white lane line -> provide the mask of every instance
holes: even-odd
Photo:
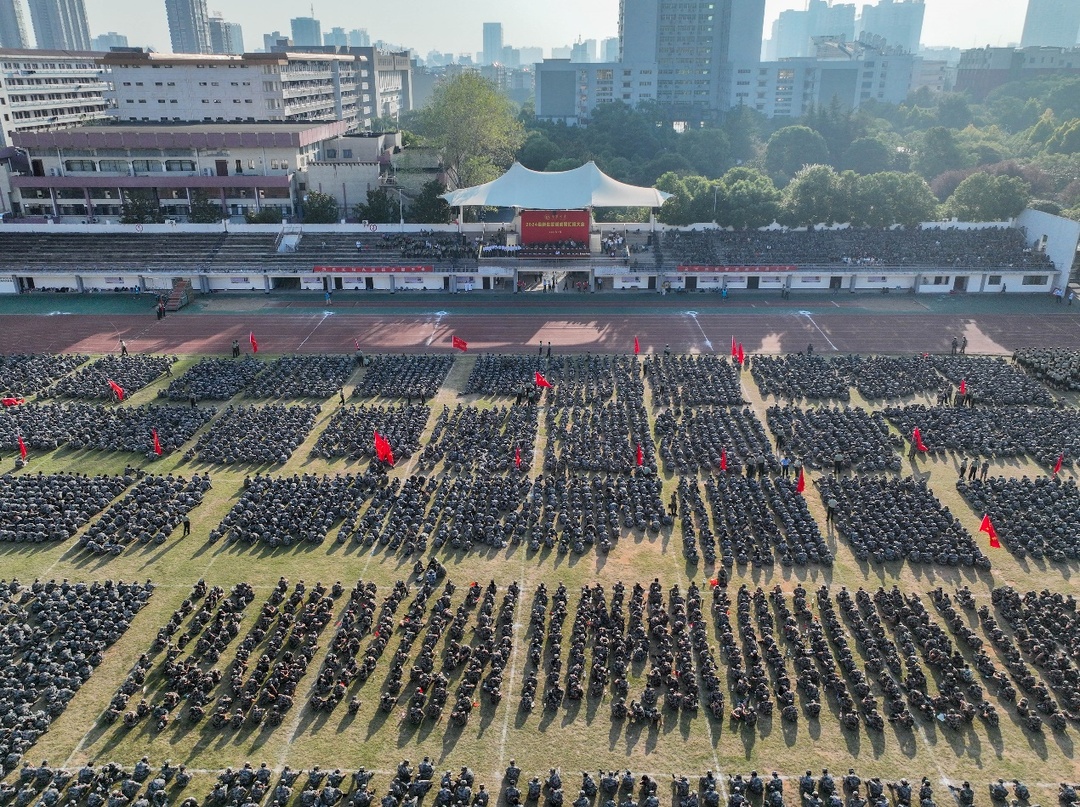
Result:
[[[806,317],[807,319],[821,335],[829,345],[832,350],[838,352],[838,349],[816,322],[815,322],[810,311],[798,311],[799,314]]]
[[[688,311],[684,314],[691,318],[695,325],[698,329],[702,336],[704,343],[709,350],[715,352],[715,349],[706,334],[698,319],[698,315],[696,311]]]
[[[425,344],[430,347],[436,336],[442,320],[449,313],[445,311],[438,311],[434,313],[435,320],[432,326],[432,332]]]
[[[333,312],[328,311],[324,311],[322,317],[303,340],[297,347],[296,350],[299,351],[326,319],[333,315]]]

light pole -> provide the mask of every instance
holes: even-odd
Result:
[[[402,234],[404,231],[403,201],[403,200],[401,187],[396,187],[399,197],[399,223]]]

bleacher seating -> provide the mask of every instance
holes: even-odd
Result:
[[[460,238],[456,233],[376,233],[359,235],[355,233],[316,233],[304,233],[294,252],[289,253],[293,262],[304,262],[310,265],[362,265],[383,266],[406,265],[437,265],[442,268],[475,266],[475,253],[470,245],[461,243]]]
[[[223,233],[198,234],[182,233],[169,234],[85,233],[62,232],[64,231],[27,233],[7,231],[3,233],[3,248],[0,252],[0,268],[6,270],[33,269],[77,269],[111,271],[143,271],[185,269],[196,270],[210,267],[227,236]]]

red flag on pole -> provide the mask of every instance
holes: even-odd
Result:
[[[731,340],[731,357],[736,360],[738,356],[736,341],[734,335],[732,335]]]
[[[253,353],[258,353],[258,344],[253,332],[249,332],[249,341],[252,348]]]
[[[535,373],[535,382],[538,387],[545,388],[551,388],[552,386],[542,374],[538,370]]]
[[[923,442],[919,427],[914,427],[912,435],[912,442],[914,442],[916,449],[921,452],[927,452],[928,449]]]
[[[377,431],[374,434],[374,445],[377,459],[387,463],[392,466],[394,465],[394,459],[389,442],[381,435]]]
[[[985,532],[989,537],[990,548],[1000,548],[1001,546],[996,531],[989,518],[988,514],[984,514],[979,530],[981,532]]]
[[[643,465],[643,461],[644,457],[643,453],[643,449],[640,443],[638,443],[636,451],[636,462],[639,467]]]
[[[638,337],[635,336],[634,341],[634,354],[637,355],[640,353],[640,347]]]
[[[18,405],[26,403],[24,398],[17,398],[12,396],[8,396],[1,399],[0,400],[4,407],[9,407]]]
[[[455,335],[452,338],[452,347],[459,350],[463,352],[467,352],[467,342],[466,342]]]
[[[360,350],[360,346],[358,340],[359,339],[354,338],[354,344],[355,350],[359,351]]]
[[[1063,462],[1063,454],[1059,454],[1054,467],[1053,472],[1056,476],[1060,472]]]
[[[25,460],[27,456],[27,450],[21,434],[17,436],[18,445],[19,449],[20,457]]]
[[[722,449],[720,461],[720,471],[727,471],[728,466],[726,449]]]
[[[965,395],[967,390],[966,383],[966,379],[961,379],[959,387],[959,391],[960,395]]]
[[[515,447],[515,464],[516,468],[520,469],[521,465],[521,456],[519,447]]]
[[[800,471],[796,487],[797,492],[802,493],[804,492],[806,483],[805,484],[805,480],[804,469],[800,468]]]
[[[745,355],[743,343],[739,343],[737,348],[738,352],[737,358],[739,365],[743,365],[745,360]]]
[[[156,455],[161,456],[162,450],[160,443],[158,434],[155,428],[152,431],[153,445],[153,449]]]
[[[124,399],[124,391],[122,387],[111,379],[107,379],[108,384],[117,397],[118,400],[122,402]]]

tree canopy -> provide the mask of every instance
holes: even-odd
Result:
[[[337,223],[339,219],[339,206],[337,200],[331,195],[316,191],[310,191],[305,197],[303,205],[303,222],[308,223]]]

